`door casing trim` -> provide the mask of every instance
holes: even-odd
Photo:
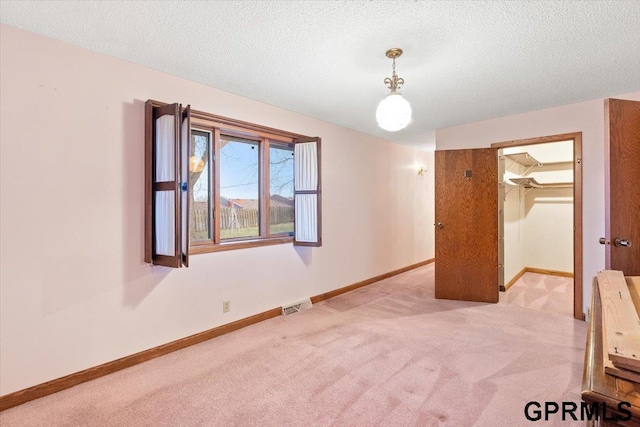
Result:
[[[501,148],[567,141],[572,139],[573,143],[573,176],[574,180],[573,199],[574,241],[573,254],[574,260],[573,264],[574,268],[574,299],[573,310],[574,318],[580,320],[585,320],[585,315],[583,311],[583,247],[582,198],[583,194],[582,171],[582,132],[573,132],[526,139],[514,140],[495,143],[491,144],[492,148],[500,149]]]

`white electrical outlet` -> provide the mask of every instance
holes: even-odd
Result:
[[[223,301],[223,313],[226,313],[230,311],[230,301]]]

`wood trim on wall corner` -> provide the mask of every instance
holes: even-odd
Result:
[[[0,412],[28,402],[72,387],[153,359],[240,329],[281,315],[282,309],[278,307],[183,338],[146,350],[59,378],[8,394],[0,396]],[[387,278],[434,262],[434,258],[405,267],[332,291],[311,297],[312,303],[316,303]]]
[[[540,274],[559,276],[564,277],[573,278],[575,273],[571,272],[561,271],[555,270],[543,269],[530,267],[526,267],[526,271],[528,272]]]
[[[581,137],[582,132],[572,132],[569,133],[530,138],[529,139],[513,140],[494,143],[490,144],[492,148],[504,148],[516,146],[531,145],[541,144],[572,140],[576,138]]]
[[[558,276],[565,277],[573,278],[575,273],[562,271],[544,269],[529,267],[524,267],[521,271],[516,274],[510,281],[500,288],[500,291],[504,291],[508,290],[511,286],[527,272],[541,274]]]
[[[500,287],[500,291],[504,292],[507,290],[519,279],[527,272],[527,267],[525,267],[520,271],[510,280],[505,285]]]

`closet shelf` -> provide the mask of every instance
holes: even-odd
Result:
[[[543,164],[526,152],[519,153],[507,154],[505,156],[513,161],[518,163],[524,166],[530,167],[531,166],[541,166]]]
[[[569,160],[550,162],[543,163],[536,159],[527,152],[523,152],[521,153],[507,154],[503,156],[508,158],[517,163],[523,166],[527,167],[531,167],[535,166],[539,167],[550,166],[566,166],[573,165],[573,161]]]
[[[510,181],[525,188],[549,189],[552,188],[572,188],[574,184],[570,182],[560,183],[541,183],[537,182],[535,178],[510,178]]]

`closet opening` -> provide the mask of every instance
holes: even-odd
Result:
[[[492,144],[498,151],[498,259],[500,299],[522,306],[558,314],[567,314],[584,321],[582,286],[582,216],[581,133],[575,133]]]

